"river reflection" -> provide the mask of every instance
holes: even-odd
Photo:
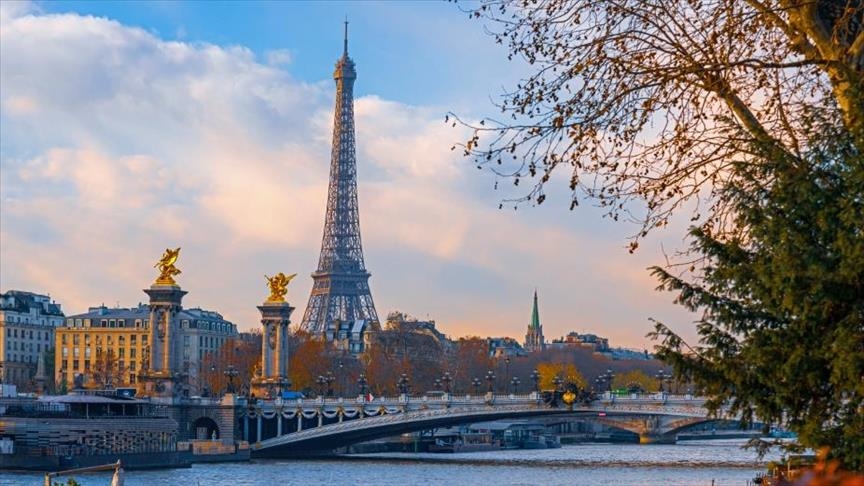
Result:
[[[759,461],[753,451],[741,449],[742,440],[719,440],[715,441],[690,441],[672,445],[604,444],[567,445],[560,449],[542,450],[513,450],[458,454],[398,453],[356,455],[317,460],[260,460],[249,463],[196,465],[189,469],[127,472],[126,486],[177,485],[181,486],[306,484],[397,485],[428,484],[438,485],[481,484],[489,486],[512,485],[682,485],[732,485],[743,486],[759,472],[763,471],[765,462],[778,458],[780,454],[772,454]],[[0,485],[41,485],[41,475],[0,472]],[[76,477],[85,486],[110,484],[110,474],[95,474]]]

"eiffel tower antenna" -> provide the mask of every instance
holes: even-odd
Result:
[[[323,235],[318,267],[313,274],[313,286],[304,316],[301,322],[301,328],[315,335],[326,335],[327,331],[336,328],[335,322],[378,321],[368,282],[370,274],[365,267],[360,232],[356,174],[357,170],[353,105],[353,86],[357,76],[354,63],[347,54],[347,31],[348,23],[346,18],[343,56],[337,62],[333,77],[336,82],[336,95],[329,183]]]

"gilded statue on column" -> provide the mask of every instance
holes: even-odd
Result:
[[[160,273],[159,277],[156,279],[155,284],[160,285],[176,285],[176,281],[172,278],[182,272],[174,265],[179,257],[180,247],[175,248],[177,249],[166,249],[159,261],[153,266],[159,269]]]
[[[287,287],[291,280],[297,275],[296,273],[288,276],[281,272],[272,277],[265,275],[265,279],[267,279],[270,291],[270,295],[267,299],[267,302],[285,302],[284,298],[287,293]]]

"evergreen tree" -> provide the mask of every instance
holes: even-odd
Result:
[[[735,207],[735,226],[747,229],[738,237],[724,240],[708,227],[692,228],[693,250],[705,257],[700,279],[686,278],[659,267],[651,269],[661,282],[660,288],[679,293],[675,301],[693,311],[703,311],[697,324],[701,345],[691,347],[660,321],[651,335],[662,340],[657,357],[672,364],[682,378],[692,380],[710,399],[707,406],[715,412],[728,405],[732,414],[740,413],[746,423],[757,419],[767,425],[782,425],[797,433],[801,446],[830,449],[830,454],[852,470],[864,470],[864,158],[845,130],[818,125],[812,131],[820,136],[811,142],[811,151],[799,158],[778,157],[775,152],[754,150],[761,163],[751,164],[748,179],[728,188],[723,195]]]

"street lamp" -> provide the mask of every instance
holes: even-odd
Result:
[[[442,386],[442,384],[441,380],[436,378],[434,381],[434,387],[436,391],[440,391]]]
[[[335,377],[331,371],[328,371],[325,377],[326,382],[327,386],[327,396],[331,396],[332,398],[333,392],[333,387],[332,385],[335,380]]]
[[[656,378],[658,379],[659,385],[659,391],[661,395],[664,392],[663,385],[664,378],[666,377],[664,369],[660,369],[656,374]]]
[[[444,386],[444,391],[449,395],[451,392],[451,387],[452,378],[449,372],[445,372],[441,380],[443,382]]]
[[[226,370],[222,373],[228,378],[228,384],[227,393],[234,393],[234,389],[233,380],[239,373],[233,364],[229,364]]]
[[[555,387],[555,392],[560,392],[563,381],[559,375],[555,375],[555,376],[552,381]]]
[[[365,374],[361,373],[357,381],[358,386],[359,390],[359,394],[365,397],[366,396],[367,380],[365,376]]]
[[[407,395],[410,389],[410,378],[404,373],[402,373],[397,383],[397,387],[402,395]]]
[[[339,388],[338,393],[341,397],[345,392],[345,387],[344,382],[345,384],[344,364],[341,358],[338,362],[339,384]]]
[[[327,384],[327,379],[323,375],[319,375],[316,380],[316,384],[318,385],[319,389],[319,397],[323,398],[325,393],[325,387]]]
[[[496,377],[493,371],[489,370],[487,373],[485,378],[488,384],[488,392],[491,393],[494,391],[494,382]]]
[[[506,356],[504,362],[505,360],[505,384],[506,386],[506,382],[510,380],[510,375],[509,368],[511,361],[510,357]]]
[[[511,383],[513,390],[513,395],[517,394],[518,388],[519,383],[520,385],[520,381],[518,377],[514,377],[511,379]]]
[[[472,385],[474,388],[474,393],[475,395],[479,395],[479,390],[482,383],[480,379],[476,377],[472,379]]]
[[[540,389],[540,374],[538,370],[534,369],[531,374],[530,376],[534,386],[534,391],[538,393],[539,393]]]

